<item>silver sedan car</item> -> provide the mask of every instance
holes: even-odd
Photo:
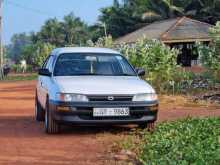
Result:
[[[129,63],[123,55],[116,51],[104,48],[97,48],[76,47],[72,48],[59,48],[52,51],[39,71],[39,76],[36,91],[36,102],[35,111],[36,121],[45,121],[45,131],[48,133],[59,133],[61,124],[84,124],[88,125],[119,124],[136,124],[144,128],[152,124],[157,120],[158,104],[158,99],[154,89],[145,81],[144,81],[139,77],[144,76],[145,72],[143,69],[134,69]]]

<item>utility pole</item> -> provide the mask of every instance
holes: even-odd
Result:
[[[0,80],[4,78],[3,68],[4,58],[3,51],[2,36],[2,23],[3,15],[2,17],[3,13],[2,15],[3,11],[3,0],[0,0]]]

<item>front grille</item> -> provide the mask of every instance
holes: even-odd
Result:
[[[109,96],[105,95],[106,96],[101,95],[99,96],[88,96],[90,102],[91,101],[107,101],[111,102],[118,101],[132,101],[133,96],[121,96],[107,95]]]

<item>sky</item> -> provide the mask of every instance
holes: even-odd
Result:
[[[62,16],[69,14],[70,12],[74,12],[75,16],[79,17],[88,24],[92,24],[96,22],[99,14],[100,14],[100,8],[112,5],[113,0],[3,0],[3,40],[4,44],[9,44],[11,39],[12,35],[16,33],[36,31],[40,30],[40,28],[44,23],[47,19],[56,17],[60,20],[64,17]]]

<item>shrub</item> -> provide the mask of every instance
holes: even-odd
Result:
[[[26,72],[30,73],[34,72],[34,69],[32,65],[27,65],[27,67]]]
[[[107,36],[109,37],[102,37],[97,40],[97,42],[93,42],[92,40],[87,41],[87,45],[91,47],[98,47],[111,48],[115,48],[115,45],[113,44],[113,40],[111,36]]]
[[[189,118],[188,119],[171,122],[167,122],[159,124],[153,134],[148,133],[147,131],[143,131],[139,132],[140,136],[139,144],[134,147],[139,147],[138,159],[144,164],[148,165],[169,164],[180,164],[184,165],[189,164],[199,164],[206,165],[210,164],[215,165],[219,164],[220,160],[220,131],[219,127],[220,123],[220,118],[193,119]],[[133,135],[135,139],[137,135]],[[130,141],[131,137],[128,138]]]
[[[19,73],[22,71],[20,65],[18,64],[14,64],[10,66],[12,71],[12,72]]]
[[[169,81],[173,80],[174,76],[173,72],[176,72],[177,67],[176,60],[178,52],[176,49],[172,49],[168,47],[159,41],[158,40],[154,40],[142,39],[131,45],[128,44],[114,45],[111,37],[110,36],[108,37],[101,38],[95,43],[91,42],[93,41],[88,41],[88,46],[103,47],[114,48],[118,50],[130,61],[132,65],[136,67],[140,67],[145,69],[147,73],[146,79],[159,91],[157,92],[162,92],[166,90],[167,85]]]
[[[167,92],[172,91],[173,94],[178,93],[186,93],[188,89],[189,90],[192,86],[193,80],[195,79],[196,75],[194,73],[187,71],[184,70],[180,67],[177,68],[177,69],[172,72],[172,76],[173,80],[168,83],[166,87],[167,91]]]
[[[220,22],[217,22],[216,26],[210,29],[210,35],[212,39],[212,41],[210,45],[204,45],[200,43],[197,44],[198,51],[199,53],[200,61],[202,62],[203,66],[210,70],[210,73],[213,74],[213,78],[216,80],[219,80],[220,74]]]
[[[155,40],[150,40],[144,39],[137,41],[135,44],[131,45],[122,45],[120,49],[122,53],[123,54],[127,57],[134,67],[141,67],[145,69],[147,73],[147,79],[158,91],[163,92],[168,82],[173,80],[174,77],[173,72],[175,72],[177,68],[176,60],[178,52],[176,49],[172,49],[163,44],[159,41]]]
[[[14,64],[10,66],[12,72],[19,73],[23,72],[22,71],[21,65],[19,64]],[[31,73],[35,71],[32,65],[27,65],[26,72],[27,73]]]

